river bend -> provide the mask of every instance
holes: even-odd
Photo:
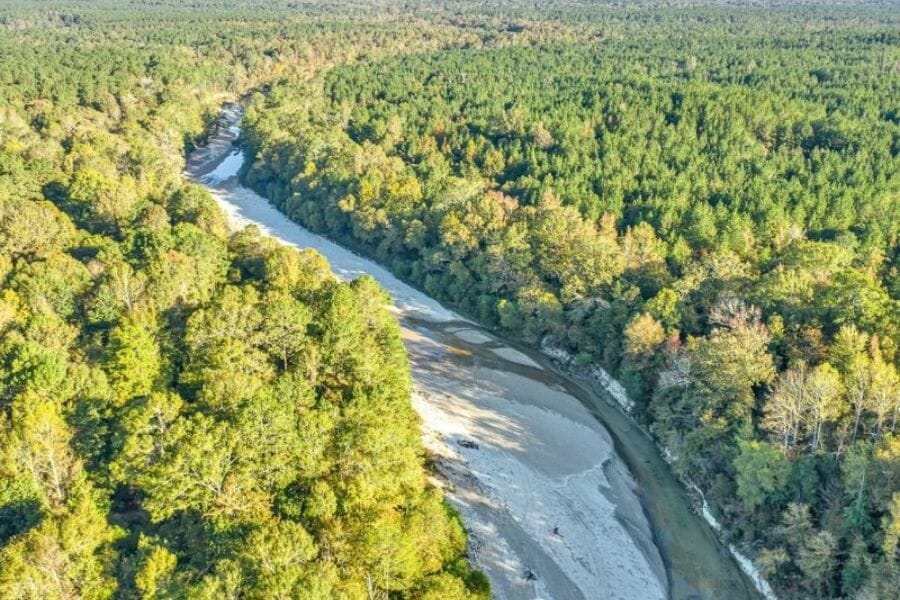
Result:
[[[393,276],[381,266],[300,227],[237,180],[245,156],[232,145],[239,135],[240,106],[228,105],[208,145],[192,153],[185,174],[210,190],[235,229],[253,224],[285,245],[314,248],[326,257],[337,277],[346,280],[365,274],[373,276],[392,296],[411,364],[414,387],[414,406],[422,421],[424,442],[441,474],[446,496],[460,509],[469,537],[468,557],[489,576],[495,597],[512,599],[547,598],[565,599],[747,598],[754,597],[742,575],[703,522],[688,510],[688,500],[648,439],[620,411],[581,384],[557,374],[544,356],[501,340]]]

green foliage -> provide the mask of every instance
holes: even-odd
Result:
[[[229,233],[225,217],[206,190],[182,180],[184,153],[199,141],[220,103],[272,78],[305,68],[318,51],[340,58],[358,32],[336,23],[285,19],[285,6],[254,15],[229,6],[118,6],[76,0],[47,11],[31,5],[0,7],[0,509],[0,598],[240,598],[487,597],[490,590],[467,566],[462,525],[426,480],[418,423],[410,403],[409,370],[396,321],[386,311],[387,296],[370,278],[338,284],[323,256],[280,246],[252,231]],[[416,180],[396,181],[401,198],[415,197]],[[421,35],[411,27],[399,27],[394,43]],[[361,27],[372,40],[382,37],[378,27]]]
[[[131,397],[148,395],[154,387],[154,381],[159,375],[161,360],[158,347],[151,333],[139,325],[132,323],[124,322],[111,329],[106,348],[106,371],[112,386],[121,403],[126,403]]]
[[[551,336],[585,363],[596,362],[617,374],[637,400],[637,413],[675,458],[675,468],[705,489],[740,541],[755,549],[781,596],[804,598],[883,589],[897,569],[897,554],[877,546],[889,534],[897,426],[900,304],[897,294],[899,147],[896,95],[897,17],[883,5],[736,7],[610,7],[569,1],[554,7],[554,17],[511,3],[531,17],[520,40],[489,36],[466,47],[395,53],[337,65],[311,78],[287,78],[250,101],[243,122],[243,144],[255,159],[243,178],[294,220],[373,256],[398,274],[463,312],[532,343]],[[787,535],[779,517],[794,501],[807,503],[804,533]],[[478,27],[498,26],[479,5]],[[540,42],[528,37],[543,27]]]
[[[737,492],[743,504],[751,511],[760,509],[768,498],[777,494],[785,485],[789,472],[790,467],[788,461],[776,446],[765,442],[752,441],[739,443],[739,453],[734,462],[736,476]]]
[[[0,11],[0,597],[486,597],[489,586],[465,564],[460,523],[425,482],[405,356],[395,322],[383,311],[384,295],[370,279],[337,285],[320,255],[275,247],[253,229],[230,235],[210,196],[181,179],[185,151],[197,145],[221,102],[259,89],[248,100],[242,144],[255,159],[244,177],[293,219],[372,255],[406,279],[488,324],[535,343],[550,334],[586,363],[598,362],[627,381],[641,416],[676,458],[675,467],[706,489],[738,540],[760,549],[759,561],[783,597],[837,596],[887,597],[897,589],[900,457],[897,438],[900,319],[897,68],[897,16],[888,3],[767,3],[765,8],[646,2],[623,8],[573,0],[553,4],[448,2],[436,15],[430,2],[407,2],[408,19],[380,0],[363,16],[355,3],[172,1],[154,3],[66,0],[53,6],[11,1]]]

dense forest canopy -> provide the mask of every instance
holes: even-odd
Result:
[[[539,43],[473,46],[399,55],[338,66],[309,81],[284,81],[252,101],[245,120],[245,146],[257,159],[244,178],[300,223],[370,253],[399,274],[485,323],[532,342],[562,345],[584,365],[599,364],[617,374],[638,401],[637,412],[673,458],[675,469],[706,490],[718,514],[780,592],[788,597],[835,596],[888,597],[897,579],[900,457],[895,436],[900,408],[897,343],[900,339],[900,272],[897,265],[900,222],[900,31],[896,12],[876,6],[784,8],[766,11],[721,7],[620,11],[568,6],[550,19],[558,28]],[[536,32],[531,21],[503,21],[502,31]],[[477,27],[492,20],[465,21]]]
[[[206,191],[182,179],[185,153],[200,141],[222,102],[289,72],[299,77],[317,61],[344,61],[358,42],[374,48],[391,41],[430,44],[429,32],[294,21],[190,13],[188,20],[172,8],[128,9],[84,3],[55,3],[53,12],[22,5],[4,10],[0,40],[0,598],[371,598],[375,597],[484,598],[488,585],[464,560],[465,535],[458,517],[427,480],[418,422],[411,406],[409,369],[396,322],[386,311],[387,297],[370,278],[338,284],[321,255],[279,247],[254,229],[230,234],[224,216]]]
[[[279,248],[253,230],[232,234],[212,198],[180,177],[186,153],[202,140],[223,101],[248,96],[243,147],[254,159],[242,177],[296,221],[371,254],[412,283],[510,336],[565,347],[584,365],[600,364],[619,376],[636,401],[636,414],[671,455],[675,469],[705,490],[732,543],[745,549],[783,597],[890,598],[900,582],[900,380],[900,230],[900,16],[892,2],[638,2],[195,0],[0,1],[0,598],[261,597],[484,597],[487,585],[463,560],[465,537],[458,519],[428,484],[397,324],[383,311],[385,296],[370,279],[338,285],[319,255]]]

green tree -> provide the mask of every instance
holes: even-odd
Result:
[[[789,463],[780,450],[775,446],[766,442],[750,441],[739,441],[739,452],[734,462],[738,495],[747,509],[751,511],[755,511],[766,503],[768,499],[782,490],[786,484],[790,469]]]
[[[106,350],[105,367],[120,404],[135,396],[145,396],[151,392],[162,368],[162,361],[160,351],[152,332],[138,323],[126,321],[113,328],[110,332]]]

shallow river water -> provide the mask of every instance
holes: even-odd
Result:
[[[690,511],[690,501],[649,438],[601,392],[556,372],[545,356],[496,337],[393,276],[388,270],[294,224],[256,193],[240,185],[236,177],[245,157],[231,145],[239,134],[240,107],[229,106],[208,146],[192,153],[185,175],[207,187],[227,214],[232,228],[254,224],[286,245],[314,248],[327,257],[337,277],[348,280],[368,272],[391,294],[402,327],[415,385],[414,405],[422,420],[424,441],[443,478],[438,483],[461,512],[469,537],[469,558],[489,576],[496,597],[578,599],[726,598],[733,600],[757,597],[751,585],[703,520]]]

